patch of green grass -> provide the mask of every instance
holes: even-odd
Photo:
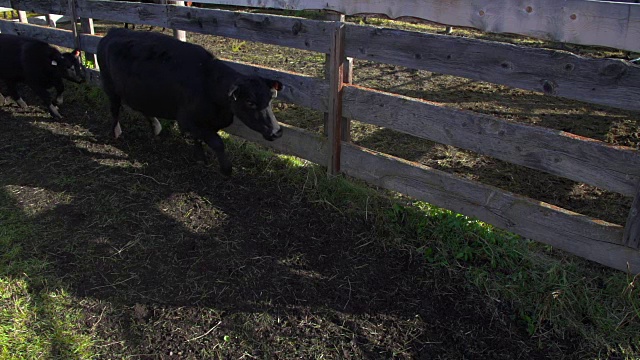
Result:
[[[617,270],[609,269],[502,230],[472,218],[419,201],[411,201],[390,192],[382,192],[359,181],[342,177],[327,177],[325,168],[291,156],[279,155],[276,162],[271,153],[251,143],[226,139],[235,156],[248,157],[255,166],[244,171],[265,170],[259,163],[270,163],[269,180],[278,179],[296,184],[308,200],[333,209],[347,216],[364,218],[379,230],[381,238],[387,245],[406,249],[423,257],[426,266],[461,272],[469,279],[469,286],[479,288],[488,298],[512,306],[514,319],[518,319],[524,331],[541,342],[577,337],[580,341],[579,348],[586,353],[601,353],[602,357],[617,356],[628,359],[638,358],[637,347],[640,343],[640,296],[637,279]]]
[[[71,297],[60,283],[48,272],[46,260],[32,257],[23,244],[31,244],[38,235],[27,217],[17,207],[13,206],[13,201],[6,192],[0,190],[0,246],[2,253],[0,260],[0,359],[39,359],[48,358],[71,359],[85,359],[91,357],[92,339],[77,326],[81,313],[75,308]]]
[[[559,339],[572,334],[579,334],[583,342],[582,347],[594,351],[605,349],[611,354],[631,356],[640,342],[640,300],[637,279],[618,271],[601,267],[576,257],[557,253],[552,248],[519,237],[468,217],[421,202],[415,202],[409,205],[394,204],[383,210],[389,237],[407,239],[418,249],[432,266],[459,269],[465,273],[472,284],[485,291],[489,297],[511,302],[524,327],[531,336],[537,337],[542,341],[555,334]]]

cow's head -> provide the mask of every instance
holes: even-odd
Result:
[[[81,50],[77,49],[71,52],[60,54],[54,57],[51,61],[51,65],[56,68],[59,74],[64,78],[73,82],[80,83],[85,82],[85,77],[84,70],[81,64],[80,55],[80,51]]]
[[[235,82],[228,94],[233,114],[251,129],[260,133],[267,140],[272,141],[282,136],[282,129],[278,123],[272,110],[272,100],[277,97],[277,92],[283,88],[283,84],[275,80],[270,80],[255,76],[251,77],[244,77]]]

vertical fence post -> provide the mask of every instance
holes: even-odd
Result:
[[[633,201],[627,220],[624,230],[623,235],[623,243],[627,246],[634,249],[640,249],[640,181],[636,189],[636,194]]]
[[[28,23],[28,21],[26,11],[18,10],[18,16],[19,22],[24,23]]]
[[[92,18],[80,18],[82,33],[85,34],[94,35],[95,33],[93,22]],[[86,61],[92,62],[97,70],[98,64],[96,54],[85,52],[85,57]]]
[[[185,41],[186,43],[186,31],[182,30],[173,29],[174,37],[175,37],[181,41]],[[168,1],[168,3],[177,6],[185,6],[185,1]]]
[[[331,150],[328,163],[328,175],[337,175],[340,171],[341,142],[342,140],[342,100],[344,81],[344,46],[345,24],[341,22],[336,22],[331,44],[329,80],[330,84],[329,103],[327,127],[327,132]]]
[[[74,47],[77,49],[81,48],[80,47],[80,42],[78,30],[77,25],[77,14],[75,0],[69,0],[68,2],[68,6],[69,12],[68,14],[71,19],[72,30],[74,38]]]
[[[353,81],[353,58],[344,58],[344,66],[343,79],[344,83],[351,84]],[[351,123],[350,119],[343,118],[342,123],[342,141],[350,142],[351,138]],[[328,13],[325,18],[328,20],[343,22],[345,21],[345,14]],[[325,79],[330,79],[331,54],[327,54],[325,60]],[[328,132],[328,113],[324,113],[324,132],[326,136]]]

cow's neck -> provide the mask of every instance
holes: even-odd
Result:
[[[216,75],[211,78],[211,85],[215,91],[214,90],[215,101],[218,105],[229,106],[230,104],[229,93],[235,82],[244,76],[219,60],[216,60],[212,65],[212,73]]]

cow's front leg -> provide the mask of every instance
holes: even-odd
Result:
[[[63,101],[63,98],[64,86],[62,82],[59,82],[59,83],[55,85],[56,95],[56,96],[52,103],[56,106],[58,106],[62,105]]]
[[[58,111],[58,107],[53,103],[50,93],[48,92],[46,88],[38,86],[39,87],[31,87],[35,92],[42,100],[44,104],[47,108],[52,117],[56,119],[62,119],[62,117]]]
[[[232,166],[231,162],[227,157],[224,150],[224,145],[223,141],[219,135],[215,132],[210,135],[204,140],[207,145],[214,151],[218,159],[220,166],[220,170],[222,174],[226,176],[230,176],[232,172]]]

